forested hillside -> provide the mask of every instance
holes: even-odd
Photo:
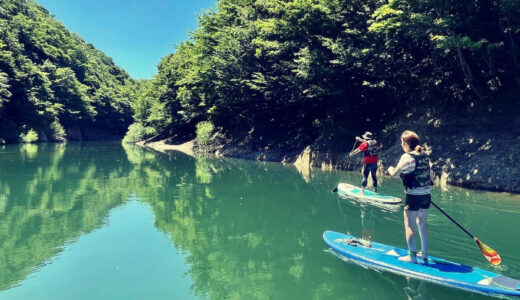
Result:
[[[52,141],[98,139],[114,139],[123,135],[132,120],[131,103],[135,93],[136,83],[125,71],[115,65],[111,59],[76,34],[70,32],[44,8],[30,0],[1,0],[0,8],[0,142],[35,141]]]
[[[489,110],[488,106],[518,108],[511,105],[520,92],[520,0],[489,1],[485,0],[470,1],[350,0],[219,0],[217,11],[208,11],[199,17],[199,25],[188,40],[178,46],[175,52],[162,59],[156,76],[142,92],[134,108],[136,121],[132,137],[149,137],[159,132],[159,137],[194,135],[196,123],[208,120],[218,132],[219,143],[252,145],[257,148],[289,146],[293,148],[311,144],[317,147],[342,148],[351,143],[353,135],[367,129],[380,133],[387,132],[413,107],[434,107],[438,111],[444,108],[460,112]]]
[[[198,136],[199,145],[226,155],[260,159],[292,161],[305,149],[316,152],[313,163],[349,168],[343,160],[344,152],[351,148],[354,136],[368,130],[373,131],[385,146],[382,155],[385,163],[391,163],[402,150],[392,146],[402,129],[416,130],[427,144],[432,145],[434,166],[449,183],[520,192],[520,183],[514,180],[519,171],[520,151],[516,146],[520,140],[520,0],[439,1],[379,0],[218,0],[217,9],[201,14],[197,29],[170,54],[163,58],[153,79],[139,82],[133,80],[108,57],[69,31],[42,7],[29,0],[2,0],[0,6],[0,142],[111,139],[121,137],[130,125],[125,140],[166,139],[178,142]],[[498,170],[509,170],[513,176],[502,176]]]

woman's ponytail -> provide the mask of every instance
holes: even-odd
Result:
[[[420,153],[424,151],[424,147],[420,145],[419,144],[419,137],[415,132],[408,130],[406,130],[402,133],[401,138],[402,142],[403,142],[409,146],[411,150],[415,151],[420,152]]]

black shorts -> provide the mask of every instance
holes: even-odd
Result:
[[[406,194],[406,197],[404,209],[405,209],[413,211],[417,211],[420,209],[429,209],[431,202],[431,194],[421,195],[414,195]]]

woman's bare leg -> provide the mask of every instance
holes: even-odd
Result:
[[[428,237],[427,222],[427,218],[429,210],[430,209],[419,209],[417,217],[416,222],[419,232],[419,234],[421,242],[421,255],[424,259],[428,257]]]
[[[415,238],[416,236],[415,229],[415,225],[418,214],[418,211],[413,211],[405,209],[404,210],[404,219],[405,235],[408,247],[408,250],[413,253],[417,252],[416,251],[416,242]],[[404,257],[401,259],[400,257],[400,260],[406,261],[410,261],[415,262],[415,257]]]

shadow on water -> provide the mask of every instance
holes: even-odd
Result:
[[[103,225],[107,212],[125,202],[129,195],[149,205],[155,217],[154,226],[166,234],[173,245],[183,253],[192,281],[191,289],[195,297],[218,299],[422,299],[455,299],[460,297],[480,299],[478,295],[428,284],[424,289],[397,275],[376,272],[343,262],[326,252],[322,234],[325,230],[334,230],[368,238],[383,243],[405,248],[402,210],[391,211],[341,198],[329,191],[341,180],[355,184],[361,180],[359,173],[315,170],[310,169],[303,172],[293,166],[233,159],[193,157],[177,152],[162,154],[131,145],[107,144],[69,144],[65,145],[43,145],[23,150],[17,146],[5,148],[0,158],[3,167],[0,173],[0,231],[1,251],[7,255],[0,263],[0,290],[4,290],[18,283],[59,253],[63,246]],[[486,203],[479,192],[472,192],[457,202],[436,191],[435,199],[463,223],[488,238],[496,233],[490,223],[504,228],[506,223],[497,216],[489,220]],[[469,241],[438,214],[432,212],[430,223],[432,254],[450,259],[463,256],[463,263],[488,268],[484,262],[475,264],[475,249],[468,250]],[[400,196],[403,190],[396,180],[384,180],[379,193]],[[520,205],[512,202],[501,213],[513,218],[517,228]],[[520,272],[520,265],[511,264],[507,270],[510,276]],[[499,244],[519,248],[519,240]],[[515,256],[511,250],[503,255],[507,260]],[[485,219],[482,227],[471,216]],[[503,241],[505,235],[495,235],[494,240]]]

